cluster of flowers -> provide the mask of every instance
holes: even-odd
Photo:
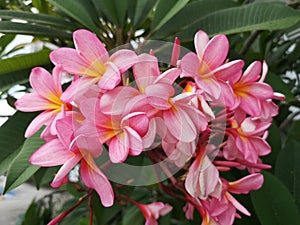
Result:
[[[179,39],[175,41],[169,68],[161,73],[157,59],[153,53],[138,55],[130,50],[118,50],[111,56],[95,35],[87,30],[79,30],[74,33],[75,48],[59,48],[50,53],[50,59],[55,65],[52,75],[42,67],[34,68],[30,76],[30,83],[35,92],[27,94],[16,102],[17,109],[26,112],[43,111],[31,122],[24,136],[29,137],[35,133],[44,125],[46,126],[41,136],[46,142],[30,157],[30,162],[35,165],[48,167],[62,165],[51,184],[54,188],[68,182],[68,173],[80,162],[80,178],[85,185],[98,193],[103,205],[107,207],[113,205],[115,197],[112,185],[94,159],[101,156],[104,145],[108,147],[109,163],[123,163],[130,156],[145,154],[152,158],[150,152],[155,152],[185,171],[185,176],[170,179],[174,187],[178,187],[187,203],[183,209],[188,219],[193,219],[193,212],[197,209],[203,220],[202,225],[214,224],[225,225],[233,224],[235,217],[240,217],[237,210],[246,215],[251,215],[231,194],[246,194],[263,186],[263,177],[259,171],[270,167],[262,163],[260,157],[268,154],[272,150],[266,141],[267,130],[278,109],[271,99],[285,99],[282,95],[273,92],[272,88],[264,82],[267,71],[267,64],[255,61],[243,72],[244,62],[240,60],[231,61],[226,60],[229,48],[228,39],[223,35],[218,35],[210,39],[204,31],[198,31],[194,40],[196,53],[191,52],[185,55],[179,61],[180,49]],[[138,206],[146,219],[146,224],[151,225],[157,224],[158,216],[167,214],[173,207],[160,201],[149,204],[141,204],[126,196],[118,196]],[[228,171],[232,168],[248,169],[250,175],[236,181],[228,181],[220,176],[220,172]],[[75,77],[64,92],[61,83],[62,73],[71,74]],[[180,79],[181,92],[175,89],[173,84]],[[221,140],[217,145],[211,139]],[[160,137],[160,144],[153,146]],[[129,85],[131,79],[135,81],[134,85]]]

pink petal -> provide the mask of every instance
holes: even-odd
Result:
[[[226,196],[228,199],[235,207],[237,209],[244,214],[248,216],[250,216],[251,215],[249,211],[242,205],[231,195],[227,192],[226,191]]]
[[[114,199],[114,193],[111,185],[106,176],[102,173],[94,162],[92,158],[87,162],[86,160],[82,160],[81,164],[80,165],[80,175],[82,180],[85,185],[91,188],[95,189],[99,196],[100,196],[101,202],[105,207],[109,207],[113,205]]]
[[[221,88],[219,84],[213,76],[210,76],[205,78],[197,77],[195,79],[197,86],[207,94],[208,94],[210,98],[214,99],[218,99],[220,95],[221,91]]]
[[[91,71],[89,68],[91,67],[90,62],[87,61],[82,58],[75,49],[69,48],[58,48],[60,49],[56,49],[50,53],[50,58],[52,62],[56,65],[61,65],[64,71],[76,75],[82,75],[95,76],[95,74],[93,74],[97,71]]]
[[[180,42],[178,38],[179,37],[176,37],[174,43],[172,51],[172,54],[170,64],[172,67],[176,67],[180,54]]]
[[[139,93],[135,88],[127,86],[119,86],[110,91],[109,91],[104,94],[103,95],[100,100],[100,108],[103,113],[113,115],[121,115],[124,111],[128,102],[136,96],[140,94]]]
[[[80,102],[80,107],[79,105],[80,110],[84,117],[90,121],[95,122],[95,118],[97,113],[98,113],[99,109],[99,99],[95,98],[89,98]]]
[[[244,65],[244,61],[242,60],[235,60],[230,62],[229,62],[222,65],[214,70],[213,72],[216,78],[225,81],[229,81],[233,83],[233,84],[237,82],[240,78],[242,74],[242,69]]]
[[[194,40],[194,44],[197,54],[201,59],[203,55],[204,54],[205,48],[209,41],[209,37],[208,36],[204,31],[200,30],[195,34]]]
[[[42,97],[37,93],[28,93],[16,101],[15,105],[18,110],[25,112],[30,112],[46,110],[51,108],[49,100],[46,99]]]
[[[154,142],[156,135],[156,123],[154,119],[151,119],[149,123],[149,127],[147,133],[143,136],[142,141],[143,141],[143,145],[145,148],[149,148]]]
[[[51,123],[55,117],[56,113],[52,111],[44,111],[36,117],[35,117],[27,128],[25,133],[25,137],[27,138],[31,136],[39,130],[43,125],[47,125]]]
[[[262,66],[261,62],[257,61],[256,61],[251,64],[250,64],[244,73],[240,81],[240,82],[245,83],[251,82],[255,82],[259,79],[262,67]]]
[[[273,95],[273,90],[271,86],[265,83],[254,83],[247,86],[248,89],[247,92],[261,100],[271,99]]]
[[[186,142],[190,142],[194,140],[195,140],[197,133],[195,126],[193,122],[186,112],[179,108],[173,108],[171,109],[163,112],[163,118],[168,129],[171,134],[176,138],[181,141]]]
[[[51,141],[46,143],[33,153],[29,160],[31,164],[39,166],[43,166],[48,167],[60,165],[64,164],[67,161],[74,156],[74,154],[64,147],[61,142],[57,139],[55,139]]]
[[[133,71],[136,83],[141,93],[144,93],[145,88],[149,85],[153,83],[157,76],[159,76],[160,72],[158,67],[158,63],[157,58],[148,54],[142,54],[138,56],[138,61],[133,67]]]
[[[61,81],[62,77],[62,74],[63,70],[61,65],[56,65],[58,66],[55,66],[52,72],[53,79],[54,83],[54,85],[57,89],[57,90],[60,95],[63,91],[62,90],[62,83],[61,85],[62,79]]]
[[[230,108],[234,106],[235,105],[235,101],[234,94],[232,87],[227,83],[220,81],[217,83],[219,84],[221,88],[221,92],[220,97],[218,100],[219,101],[224,105]]]
[[[259,100],[255,97],[251,95],[248,95],[244,97],[240,97],[240,104],[239,106],[243,111],[252,116],[259,116],[261,111],[261,109]]]
[[[106,63],[107,68],[105,72],[98,83],[98,87],[101,89],[108,90],[110,90],[114,88],[119,84],[121,80],[121,76],[118,68],[113,63],[107,62],[109,63]]]
[[[105,47],[97,37],[95,34],[87,30],[82,29],[74,32],[73,37],[75,46],[78,53],[89,62],[91,62],[91,63],[100,59],[102,63],[105,63],[108,59],[109,56],[107,51]]]
[[[228,53],[229,48],[229,44],[228,40],[226,36],[221,34],[222,35],[218,35],[212,38],[208,43],[203,54],[203,58],[202,59],[208,67],[212,70],[222,65],[226,58]]]
[[[60,86],[59,84],[59,88],[54,81],[53,76],[46,70],[40,67],[37,67],[33,69],[30,75],[30,83],[32,87],[38,94],[47,99],[49,98],[49,95],[55,95],[57,96],[61,94],[60,90]]]
[[[199,67],[200,69],[200,64],[199,59],[195,53],[191,52],[185,55],[180,62],[180,69],[181,67],[183,74],[182,72],[181,77],[195,77],[199,76],[198,73]]]
[[[255,173],[242,178],[236,181],[232,182],[229,183],[229,189],[228,189],[231,193],[238,194],[247,194],[252,190],[256,190],[260,189],[263,184],[264,180],[264,178],[262,174]]]
[[[181,73],[181,70],[177,68],[174,68],[170,69],[164,72],[164,73],[157,77],[155,81],[153,82],[156,83],[163,83],[171,85],[173,85],[173,84],[178,77]]]
[[[148,116],[144,113],[135,112],[137,113],[132,113],[127,116],[129,116],[127,120],[126,118],[126,123],[128,120],[128,126],[135,130],[138,134],[138,135],[142,137],[147,133],[149,126],[149,120]]]
[[[134,51],[128,50],[122,49],[124,50],[119,50],[112,55],[111,56],[109,59],[109,61],[114,63],[118,68],[119,69],[121,74],[128,70],[128,69],[136,63],[138,62],[138,58]]]
[[[259,137],[255,137],[251,138],[251,141],[256,148],[259,155],[262,156],[270,154],[271,150],[271,148],[269,144],[263,139]]]
[[[128,136],[129,142],[129,154],[135,156],[136,156],[142,153],[143,149],[143,145],[142,140],[138,133],[136,131],[129,127],[125,127],[124,130],[125,133],[126,131],[126,136]]]
[[[61,186],[61,184],[67,179],[65,179],[68,174],[78,163],[81,160],[82,156],[78,154],[79,155],[73,155],[73,157],[68,159],[64,164],[59,170],[55,176],[53,182],[52,180],[51,186],[55,188]]]
[[[129,151],[129,147],[130,145],[128,135],[124,132],[117,136],[112,139],[111,140],[109,144],[109,154],[110,160],[114,163],[120,163],[125,161],[128,155]]]

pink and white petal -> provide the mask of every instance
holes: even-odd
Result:
[[[57,92],[57,93],[61,94],[63,92],[61,83],[62,81],[62,74],[63,70],[61,65],[56,65],[53,70],[52,73],[54,84],[55,88],[56,86]]]
[[[206,78],[196,77],[195,79],[197,86],[207,94],[210,98],[215,99],[215,100],[219,98],[221,93],[221,88],[219,84],[215,78],[211,76]]]
[[[257,61],[251,63],[243,74],[243,76],[241,78],[240,82],[245,83],[251,82],[255,82],[259,79],[262,68],[262,66],[261,62]]]
[[[88,77],[82,77],[71,83],[71,85],[65,90],[61,96],[61,100],[65,102],[70,102],[74,101],[78,102],[82,99],[83,95],[89,91],[97,81],[97,79],[96,78]]]
[[[200,64],[199,59],[195,53],[191,52],[185,55],[180,62],[180,67],[182,70],[181,78],[182,77],[195,77],[199,76],[198,71],[200,67]]]
[[[128,126],[130,127],[137,132],[140,137],[143,137],[147,132],[149,128],[149,119],[146,113],[140,112],[135,112],[128,114],[125,118],[124,116],[121,122],[122,126],[123,126],[124,121],[126,123],[128,120]]]
[[[235,208],[244,214],[248,216],[252,215],[251,214],[248,210],[235,199],[232,195],[227,192],[226,193],[226,197],[235,207]]]
[[[271,152],[271,148],[269,144],[263,139],[259,137],[252,137],[251,140],[252,143],[256,148],[258,155],[261,156],[267,155]]]
[[[105,65],[108,67],[98,83],[98,87],[101,89],[107,90],[111,90],[113,89],[120,83],[121,79],[121,75],[119,69],[113,63],[109,62],[108,61]]]
[[[57,96],[61,94],[61,92],[59,92],[59,89],[54,81],[53,77],[48,71],[41,67],[35,67],[32,71],[30,75],[30,83],[32,87],[38,94],[47,99],[49,98],[49,96],[53,95]]]
[[[160,72],[159,70],[157,58],[154,56],[147,54],[142,54],[138,56],[138,61],[137,63],[133,65],[133,73],[138,87],[142,94],[143,93],[144,93],[146,87],[149,85],[153,84],[155,79],[159,76]]]
[[[271,86],[265,83],[259,83],[257,82],[255,83],[250,84],[246,87],[248,88],[248,92],[252,95],[261,100],[271,99],[273,95],[273,90]]]
[[[75,155],[67,161],[64,164],[59,170],[55,176],[53,182],[52,180],[51,186],[55,188],[60,186],[62,184],[62,180],[65,180],[65,178],[68,174],[78,163],[81,159],[83,157],[79,154],[77,155]]]
[[[27,128],[25,133],[25,137],[27,138],[31,136],[35,133],[44,125],[48,125],[52,122],[55,117],[56,113],[53,111],[44,111],[32,120],[30,124]]]
[[[30,163],[34,165],[48,167],[61,165],[68,161],[68,160],[74,156],[74,154],[63,146],[61,142],[58,139],[54,139],[49,142],[48,142],[43,145],[36,151],[32,154],[29,160]]]
[[[99,40],[95,34],[87,30],[81,29],[76,31],[75,31],[73,35],[74,42],[77,52],[89,62],[91,63],[100,59],[102,63],[105,63],[108,59],[109,56],[107,51],[103,43]]]
[[[94,162],[94,161],[89,160],[89,162],[86,162],[86,160],[82,160],[80,166],[80,175],[83,182],[86,186],[94,189],[98,194],[101,200],[101,202],[105,207],[109,207],[113,205],[114,199],[114,193],[111,185],[107,178],[100,170]],[[93,166],[90,165],[93,164]]]
[[[158,83],[156,84],[150,85],[146,88],[145,93],[147,96],[151,96],[158,97],[162,99],[168,100],[169,98],[170,97],[174,95],[175,93],[174,87],[168,84],[162,83]]]
[[[154,119],[151,119],[149,123],[149,127],[147,132],[142,138],[144,148],[148,148],[152,146],[154,142],[156,135],[156,123]]]
[[[169,132],[178,140],[185,142],[190,142],[196,139],[197,131],[193,122],[186,112],[177,107],[178,108],[173,108],[169,110],[163,112],[163,118],[165,122],[166,127],[167,127]]]
[[[224,35],[220,34],[215,36],[208,42],[204,51],[202,59],[208,67],[212,70],[213,70],[222,65],[226,58],[228,53],[229,47],[229,43],[227,37]]]
[[[122,49],[123,50],[119,50],[110,56],[109,61],[116,65],[119,70],[121,74],[128,70],[131,67],[136,63],[138,62],[138,58],[135,52],[134,52],[130,50]]]
[[[139,94],[138,90],[132,87],[128,86],[120,86],[104,93],[100,100],[100,109],[104,114],[117,115],[121,115],[124,111],[128,102]]]
[[[217,68],[213,71],[214,76],[219,80],[219,79],[225,81],[229,81],[234,84],[235,83],[239,80],[242,74],[242,69],[244,65],[244,61],[242,60],[235,60],[224,64]]]
[[[74,138],[75,121],[72,120],[74,119],[70,116],[66,117],[64,117],[64,118],[57,121],[56,123],[57,135],[62,144],[64,145],[66,149],[70,149],[71,146],[70,145],[72,142]]]
[[[46,110],[51,108],[50,103],[48,100],[42,97],[37,93],[28,93],[16,101],[15,105],[18,110],[25,112],[32,112]]]
[[[120,163],[125,161],[128,155],[129,151],[129,145],[130,145],[128,136],[125,132],[111,139],[110,143],[109,144],[109,154],[110,160],[114,163]]]
[[[100,113],[99,112],[99,99],[95,98],[89,98],[80,102],[79,108],[84,117],[90,121],[96,122],[95,121],[96,114]]]
[[[140,155],[142,153],[143,149],[143,143],[141,138],[137,132],[133,129],[130,127],[125,127],[124,130],[124,134],[125,132],[128,137],[129,141],[129,154],[135,156]]]
[[[235,100],[234,93],[232,88],[229,84],[222,81],[219,81],[218,85],[219,84],[221,88],[221,92],[220,97],[218,100],[219,101],[224,105],[230,108],[232,108],[235,104]]]
[[[75,49],[69,48],[60,48],[53,50],[50,54],[50,58],[52,62],[56,65],[61,65],[64,71],[76,75],[90,75],[89,73],[89,69],[91,66],[90,62],[87,61],[82,58]],[[91,76],[93,75],[92,73]]]
[[[260,189],[263,184],[264,180],[263,174],[255,173],[233,182],[229,182],[229,186],[228,190],[232,193],[237,194],[247,194],[252,190],[256,190]]]
[[[259,100],[255,97],[251,95],[246,95],[248,96],[242,97],[240,99],[240,104],[239,106],[243,111],[252,116],[259,116],[261,111],[261,109]]]
[[[163,83],[171,85],[173,85],[173,84],[178,77],[181,73],[182,71],[180,69],[176,68],[171,68],[173,69],[170,69],[166,71],[159,76],[155,79],[154,83]]]
[[[202,58],[207,44],[208,44],[209,40],[209,38],[208,36],[204,31],[200,30],[195,34],[194,40],[194,44],[197,54],[200,58]]]

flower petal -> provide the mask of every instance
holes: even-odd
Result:
[[[119,69],[113,63],[107,62],[109,63],[106,63],[107,68],[105,72],[98,83],[98,87],[101,89],[107,90],[111,90],[117,86],[120,82],[121,81],[121,77]]]
[[[50,106],[50,102],[46,99],[42,97],[37,93],[28,93],[16,101],[15,105],[18,110],[25,112],[32,112],[46,110],[51,108]]]
[[[205,48],[208,42],[209,42],[209,38],[207,34],[204,31],[200,30],[195,34],[194,40],[194,44],[197,54],[201,59],[204,53],[205,49]]]
[[[255,82],[259,79],[262,68],[262,66],[261,62],[257,61],[254,61],[256,62],[251,63],[243,74],[240,81],[238,82],[246,83],[251,82]]]
[[[129,139],[127,134],[125,133],[127,132],[124,132],[119,135],[111,139],[110,143],[109,144],[109,154],[110,160],[114,163],[120,163],[125,161],[128,155],[129,151]]]
[[[222,65],[226,58],[228,53],[229,47],[229,43],[227,37],[224,35],[220,34],[213,37],[208,43],[204,51],[202,60],[212,70]]]
[[[107,51],[104,45],[97,37],[95,34],[87,30],[81,29],[80,30],[76,30],[73,35],[74,42],[77,52],[89,62],[94,62],[100,59],[102,63],[105,63],[108,59],[109,56]]]
[[[247,194],[252,190],[256,190],[260,189],[263,184],[264,178],[262,174],[254,173],[256,174],[247,175],[249,176],[243,177],[243,178],[233,182],[229,182],[229,189],[228,189],[231,193],[238,194]]]
[[[199,67],[200,69],[200,64],[199,59],[195,53],[191,52],[185,55],[180,62],[180,67],[182,70],[181,78],[182,77],[195,77],[199,76],[198,73]]]
[[[95,163],[92,158],[89,158],[87,163],[87,161],[83,159],[80,165],[80,175],[82,180],[85,185],[91,188],[95,189],[99,196],[100,196],[101,202],[105,207],[109,207],[113,205],[114,199],[114,193],[111,185],[107,178],[100,170]]]
[[[109,59],[109,61],[114,63],[117,67],[119,70],[121,74],[125,72],[126,71],[138,61],[138,58],[134,51],[128,50],[122,49],[124,50],[119,50],[112,55],[111,56]]]

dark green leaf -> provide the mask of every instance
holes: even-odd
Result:
[[[17,84],[21,84],[25,83],[29,80],[30,70],[31,69],[24,69],[26,70],[22,70],[9,73],[3,74],[0,75],[0,91],[4,91]]]
[[[125,211],[124,216],[122,220],[122,225],[130,225],[134,224],[136,225],[140,225],[144,224],[144,219],[143,215],[137,206],[133,205],[129,207],[127,207],[126,213]]]
[[[286,99],[286,101],[291,101],[295,99],[295,98],[291,92],[289,85],[288,85],[282,81],[282,79],[277,75],[271,72],[269,72],[266,78],[265,82],[271,85],[274,91],[279,92],[285,95]]]
[[[272,152],[268,155],[264,157],[263,158],[263,162],[272,166],[272,171],[274,168],[274,166],[278,155],[281,150],[281,141],[280,132],[276,124],[274,123],[273,123],[268,130],[269,134],[267,140],[270,145]]]
[[[133,25],[136,27],[143,23],[147,18],[148,15],[151,10],[153,10],[154,5],[156,4],[156,0],[137,0],[136,5],[134,16],[134,20]]]
[[[162,38],[175,33],[181,30],[188,29],[189,26],[194,23],[201,20],[210,13],[215,12],[219,10],[234,7],[238,5],[230,0],[226,1],[222,0],[213,0],[215,1],[207,0],[201,1],[195,1],[188,4],[164,25],[158,30],[154,33],[153,38]],[[196,29],[202,29],[200,26]],[[191,32],[191,36],[195,35]]]
[[[50,63],[49,54],[51,52],[49,49],[45,49],[38,52],[22,55],[15,56],[11,58],[4,59],[0,61],[0,78],[1,80],[1,75],[4,74],[13,72],[30,68],[37,66],[45,65]],[[0,84],[0,88],[2,86],[1,82]]]
[[[38,166],[35,166],[29,163],[29,159],[33,152],[37,150],[44,142],[39,136],[40,136],[41,131],[40,131],[26,140],[22,148],[19,153],[14,159],[11,164],[9,170],[8,168],[6,183],[5,185],[4,192],[5,193],[15,188],[23,183],[29,179],[39,168]]]
[[[49,3],[44,0],[32,0],[32,5],[39,10],[40,13],[50,14],[51,12],[51,8]]]
[[[167,22],[177,13],[190,1],[188,0],[183,0],[179,1],[175,0],[160,0],[155,11],[155,13],[151,26],[153,32],[157,30]]]
[[[260,3],[251,4],[244,6],[226,9],[217,11],[209,14],[205,17],[198,21],[194,23],[186,29],[181,32],[177,33],[177,35],[181,40],[185,41],[189,41],[193,39],[193,34],[200,29],[205,30],[208,34],[213,35],[221,33],[226,34],[232,34],[242,32],[257,30],[271,30],[282,29],[287,28],[297,23],[300,19],[300,12],[297,11],[285,5],[281,4],[274,3],[258,2]]]
[[[99,29],[95,23],[96,20],[97,22],[97,14],[93,5],[90,1],[68,0],[48,0],[49,2],[61,10],[69,16],[83,25],[87,28],[96,33],[97,34],[99,34]]]
[[[70,32],[65,31],[55,28],[42,25],[35,24],[21,23],[14,22],[8,21],[0,21],[0,32],[4,33],[15,34],[20,34],[31,35],[48,37],[57,38],[68,38],[68,39],[72,37]]]
[[[76,28],[73,23],[69,22],[65,20],[54,16],[43,14],[36,14],[28,12],[21,11],[7,10],[0,10],[0,18],[3,19],[18,19],[39,24],[53,25],[53,26],[69,28]]]
[[[286,186],[291,193],[294,198],[299,209],[300,211],[300,163],[299,165],[300,159],[300,143],[296,141],[292,140],[288,142],[278,156],[276,165],[275,170],[275,174]]]
[[[297,208],[291,195],[287,189],[280,181],[280,180],[270,173],[266,172],[263,172],[264,178],[264,185],[260,190],[251,192],[251,196],[254,207],[257,215],[262,225],[285,225],[289,224],[298,225],[300,224],[300,215]]]
[[[53,179],[55,175],[60,167],[58,165],[57,167],[53,167],[45,168],[47,167],[42,167],[35,173],[33,177],[34,179],[35,184],[37,189],[39,189],[44,185],[49,184]]]
[[[288,132],[287,139],[286,143],[287,142],[292,141],[298,141],[300,144],[300,135],[299,137],[300,131],[300,121],[294,121],[291,127]]]
[[[2,51],[5,50],[6,46],[15,38],[15,35],[7,34],[5,36],[4,34],[1,38],[0,36],[0,53],[4,52]]]
[[[25,140],[24,134],[26,129],[31,120],[37,115],[32,113],[28,113],[16,112],[7,122],[0,127],[0,153],[1,151],[0,158],[0,171],[2,175],[7,169],[7,165],[11,163],[12,159],[16,156]]]

